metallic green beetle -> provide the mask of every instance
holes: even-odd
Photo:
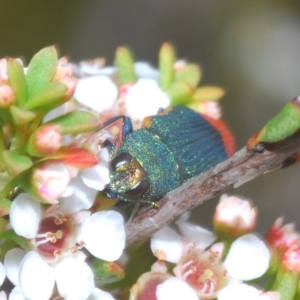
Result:
[[[121,201],[152,203],[159,200],[168,192],[179,186],[184,182],[195,177],[220,162],[228,158],[228,150],[226,139],[229,135],[227,130],[216,129],[207,118],[186,107],[177,106],[162,111],[156,115],[145,118],[141,129],[133,131],[130,118],[121,116],[108,121],[108,125],[121,117],[123,118],[122,137],[122,142],[119,148],[113,151],[109,164],[110,170],[110,182],[103,191],[104,195],[109,198],[117,198]]]

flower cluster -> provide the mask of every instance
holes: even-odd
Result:
[[[221,114],[217,100],[224,95],[223,89],[211,86],[198,87],[202,72],[198,65],[176,60],[174,48],[166,42],[159,51],[159,71],[144,63],[135,63],[130,51],[122,46],[116,50],[115,67],[105,67],[101,59],[90,62],[83,62],[76,65],[68,62],[66,58],[59,59],[55,47],[44,48],[34,56],[26,68],[20,59],[9,58],[0,60],[0,118],[3,128],[0,133],[0,217],[9,216],[0,220],[1,257],[3,265],[0,261],[1,285],[6,278],[15,286],[10,293],[9,299],[44,300],[57,298],[72,299],[114,299],[111,295],[98,288],[101,284],[121,279],[124,275],[122,269],[114,262],[120,258],[125,246],[124,220],[121,214],[109,209],[115,202],[107,206],[98,194],[109,181],[108,161],[110,152],[103,144],[108,140],[118,146],[122,130],[120,121],[100,131],[106,121],[118,115],[125,115],[131,118],[135,129],[140,128],[145,117],[157,113],[159,109],[175,105],[186,105],[218,121]],[[6,299],[5,293],[1,291],[0,298]]]
[[[213,218],[214,233],[194,224],[189,223],[181,218],[176,223],[177,230],[167,227],[158,231],[151,239],[151,250],[158,260],[152,267],[150,272],[143,274],[131,289],[130,300],[145,299],[145,295],[150,299],[215,299],[222,300],[245,299],[254,300],[263,299],[268,300],[291,299],[298,299],[299,293],[298,281],[300,277],[299,260],[300,234],[296,232],[292,224],[282,226],[282,219],[278,219],[269,230],[263,239],[252,233],[256,226],[257,210],[251,206],[249,201],[237,197],[222,195]],[[173,270],[171,274],[165,262],[173,263]],[[268,288],[262,288],[261,282],[268,282]]]

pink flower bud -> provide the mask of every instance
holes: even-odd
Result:
[[[64,163],[55,161],[47,161],[38,165],[35,169],[34,167],[31,180],[33,189],[35,193],[43,202],[53,204],[58,204],[58,199],[62,196],[67,196],[71,194],[71,192],[68,188],[71,178],[68,168],[66,167]]]
[[[35,137],[35,146],[38,152],[42,153],[45,155],[47,155],[55,153],[62,145],[63,137],[61,134],[61,129],[60,127],[55,125],[50,124],[44,126],[39,129]]]
[[[15,94],[11,86],[7,85],[0,85],[0,108],[7,108],[12,105],[16,102],[16,99]]]
[[[67,91],[65,97],[67,99],[71,98],[73,95],[77,84],[77,80],[73,75],[73,67],[70,65],[65,57],[59,59],[57,68],[56,73],[54,77],[54,81],[58,81],[64,83],[67,87]]]
[[[222,195],[219,204],[217,205],[213,220],[215,230],[219,235],[231,238],[236,238],[250,232],[255,228],[256,224],[257,214],[257,210],[251,206],[250,202],[239,198],[234,196],[229,197],[226,195]]]
[[[285,253],[281,262],[282,267],[286,269],[288,271],[292,271],[297,272],[300,276],[300,249],[296,249],[298,250],[293,250],[285,252]]]
[[[300,244],[300,237],[299,233],[295,230],[295,228],[294,224],[287,224],[283,226],[282,227],[283,222],[283,218],[278,218],[272,226],[268,231],[266,235],[266,241],[272,250],[274,251],[281,256],[282,255],[287,251],[293,250],[298,248]]]

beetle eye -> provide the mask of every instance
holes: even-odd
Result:
[[[126,192],[125,191],[125,196],[130,199],[138,199],[142,197],[145,193],[149,187],[149,183],[148,180],[144,179],[140,181],[139,181],[132,189]]]
[[[132,160],[132,156],[127,152],[122,152],[124,153],[121,153],[112,159],[110,163],[110,170],[111,172],[116,170],[119,167],[130,162]]]

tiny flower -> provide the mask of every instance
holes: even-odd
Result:
[[[193,244],[187,246],[184,255],[182,255],[180,262],[176,264],[176,266],[173,271],[176,276],[188,284],[196,293],[200,298],[213,299],[218,291],[229,283],[230,279],[227,274],[226,270],[222,264],[220,260],[220,254],[212,251],[205,251],[198,249]]]
[[[256,224],[257,214],[257,210],[251,206],[250,202],[246,200],[241,199],[237,197],[233,196],[222,195],[218,204],[213,218],[214,226],[215,231],[222,237],[233,239],[250,232],[255,228]]]
[[[161,229],[156,233],[155,233],[151,239],[151,249],[154,255],[160,260],[164,260],[175,263],[179,262],[179,261],[185,250],[186,244],[194,244],[199,249],[204,249],[211,245],[212,243],[216,239],[213,233],[201,227],[179,219],[176,223],[182,235],[181,236],[175,231],[169,227],[165,227]]]
[[[114,261],[120,257],[125,246],[125,234],[123,217],[118,213],[113,211],[104,211],[91,214],[87,211],[81,211],[70,214],[63,211],[57,206],[53,206],[41,212],[40,204],[28,194],[20,194],[14,200],[10,215],[12,228],[21,235],[30,238],[31,251],[27,253],[24,251],[18,255],[8,251],[5,260],[5,264],[9,279],[17,286],[21,288],[23,294],[30,299],[49,299],[49,294],[56,282],[60,295],[66,299],[86,299],[94,290],[93,272],[84,261],[87,256],[80,250],[83,246],[93,255],[103,260]],[[48,282],[45,288],[37,289],[32,287],[39,280]],[[23,226],[24,214],[30,219],[29,226]],[[18,249],[9,251],[20,251]],[[33,294],[38,292],[42,294]]]
[[[47,161],[40,164],[33,169],[31,181],[33,190],[35,193],[43,202],[53,204],[57,204],[60,197],[68,196],[73,192],[68,187],[71,180],[71,175],[69,170],[65,164],[59,161]]]

